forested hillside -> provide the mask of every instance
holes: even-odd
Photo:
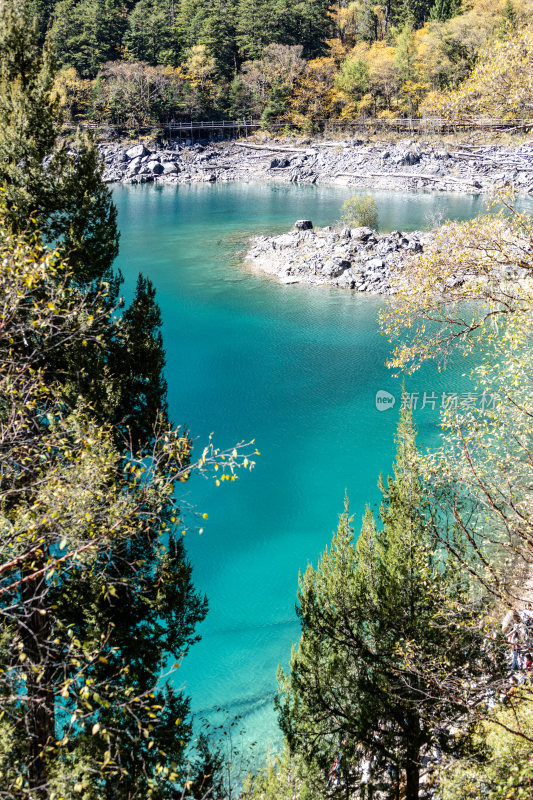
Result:
[[[532,0],[390,0],[380,5],[359,0],[334,4],[327,0],[109,0],[33,0],[43,40],[49,37],[59,62],[58,90],[67,116],[132,127],[181,119],[261,117],[266,127],[275,119],[310,133],[319,128],[324,119],[348,120],[362,116],[379,116],[483,114],[510,117],[530,116],[533,110],[533,93],[528,75],[533,57],[533,40],[530,28]]]

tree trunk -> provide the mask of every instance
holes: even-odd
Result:
[[[53,669],[51,664],[50,639],[50,619],[44,603],[44,596],[46,592],[46,583],[44,575],[37,579],[28,581],[23,584],[22,595],[23,609],[21,632],[27,659],[26,679],[27,699],[26,727],[29,748],[28,771],[29,784],[34,797],[40,799],[48,797],[47,788],[46,749],[53,741],[55,728],[54,707],[54,695],[51,687]]]
[[[418,800],[420,787],[420,747],[415,739],[407,751],[405,763],[406,785],[405,800]]]
[[[419,796],[420,782],[420,770],[418,761],[411,761],[406,764],[406,789],[405,800],[418,800]]]

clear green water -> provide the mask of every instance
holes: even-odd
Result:
[[[119,264],[126,278],[125,293],[130,294],[139,270],[150,276],[156,286],[163,316],[170,404],[173,421],[187,425],[202,447],[210,431],[221,448],[254,437],[262,454],[252,475],[245,473],[237,483],[216,488],[213,483],[195,479],[185,487],[185,501],[210,514],[203,535],[190,534],[186,540],[197,586],[208,594],[211,609],[200,631],[203,641],[194,647],[177,674],[191,696],[193,710],[215,722],[219,705],[244,718],[247,740],[258,740],[263,751],[269,742],[279,742],[272,702],[277,664],[286,662],[299,633],[294,610],[298,572],[328,544],[347,489],[357,526],[367,502],[378,502],[377,475],[390,470],[398,406],[383,413],[375,408],[375,394],[383,388],[399,396],[399,384],[383,366],[390,347],[378,331],[376,319],[382,300],[333,289],[281,285],[241,270],[237,258],[248,234],[286,231],[297,218],[310,217],[316,225],[333,224],[349,190],[291,186],[205,185],[178,187],[117,187],[114,192],[122,234]],[[480,198],[451,195],[375,193],[383,230],[430,227],[436,219],[472,217],[482,209]],[[409,391],[442,393],[466,388],[463,362],[440,374],[432,364],[407,382]],[[415,413],[420,442],[433,446],[438,440],[438,412],[429,407]]]

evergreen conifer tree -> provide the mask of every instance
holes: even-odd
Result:
[[[516,30],[517,16],[516,11],[513,5],[512,0],[506,0],[505,6],[503,10],[503,30],[506,35]]]
[[[151,281],[140,274],[138,278],[135,294],[132,303],[123,313],[119,333],[112,344],[111,365],[111,373],[117,376],[117,407],[114,413],[116,423],[129,432],[134,448],[151,441],[154,433],[153,428],[156,420],[165,423],[167,419],[167,384],[164,376],[165,356],[161,332],[161,316]]]
[[[95,78],[99,69],[106,61],[114,60],[119,57],[122,38],[126,28],[126,20],[123,7],[118,0],[85,0],[78,2],[71,0],[60,0],[55,8],[50,34],[60,65],[74,66],[83,78]]]
[[[0,346],[9,349],[11,359],[31,357],[31,371],[42,376],[54,397],[50,418],[59,428],[59,449],[47,418],[48,393],[27,411],[29,444],[21,452],[47,452],[48,459],[28,458],[29,467],[2,485],[12,499],[2,507],[15,529],[35,501],[36,488],[68,472],[72,458],[82,477],[65,491],[71,500],[66,520],[56,491],[41,499],[43,523],[37,554],[33,538],[17,564],[23,587],[0,597],[2,663],[16,666],[2,685],[14,696],[21,665],[13,648],[22,640],[30,675],[22,700],[14,701],[16,723],[9,728],[9,749],[5,729],[0,730],[0,765],[6,765],[0,779],[32,798],[47,799],[53,790],[60,797],[120,798],[168,796],[181,778],[168,764],[182,765],[191,734],[186,696],[158,682],[169,658],[178,662],[195,639],[194,627],[206,614],[206,601],[195,592],[181,540],[171,533],[177,517],[172,497],[174,480],[187,480],[190,446],[187,434],[178,434],[178,465],[172,452],[176,435],[168,430],[160,313],[151,282],[140,275],[133,303],[117,322],[114,305],[121,278],[111,268],[118,246],[116,214],[94,142],[78,132],[73,138],[62,137],[57,103],[53,90],[53,60],[50,48],[40,49],[37,29],[29,11],[19,0],[7,0],[0,11],[0,182],[7,198],[0,239],[10,253],[12,233],[30,237],[41,255],[39,240],[53,243],[68,258],[72,273],[50,270],[40,296],[49,315],[64,290],[79,302],[83,329],[75,317],[66,315],[63,331],[59,314],[49,330],[63,336],[68,346],[44,347],[39,320],[34,327],[31,315],[15,345],[5,331]],[[52,579],[47,567],[62,549],[70,550],[81,535],[90,535],[93,513],[104,531],[88,559],[72,560]],[[76,461],[76,449],[85,446],[94,454],[94,474]],[[70,429],[61,437],[62,416],[77,406],[91,423],[68,416]],[[121,524],[129,532],[98,547],[99,541]],[[84,688],[76,676],[79,665],[72,651],[83,652]],[[142,478],[147,452],[154,483]],[[8,587],[19,578],[9,569],[3,578]],[[95,718],[91,727],[79,723],[86,712]],[[3,441],[5,458],[13,458],[9,442]],[[138,466],[133,472],[127,467],[135,458]],[[119,507],[129,514],[124,525]],[[90,651],[100,655],[85,662]],[[49,527],[47,515],[58,519]]]
[[[98,707],[97,719],[100,729],[114,731],[111,757],[118,767],[97,783],[98,797],[104,800],[127,800],[138,795],[163,800],[176,782],[157,770],[157,763],[175,763],[174,773],[183,779],[187,769],[187,751],[192,735],[188,697],[178,688],[164,679],[174,661],[178,664],[198,637],[194,629],[205,617],[208,602],[193,587],[190,566],[186,559],[183,541],[171,535],[163,546],[158,538],[165,530],[153,528],[131,539],[114,544],[89,571],[82,569],[74,570],[68,580],[51,598],[57,614],[80,641],[97,641],[111,631],[110,646],[103,659],[94,661],[86,675],[93,686],[111,686],[117,695],[151,698],[135,715],[118,703]],[[111,745],[105,736],[95,736],[86,728],[72,732],[68,750],[70,759],[102,764]],[[162,517],[171,529],[171,506]],[[142,730],[149,730],[150,736],[146,737]],[[104,590],[113,586],[112,594]]]
[[[136,60],[146,62],[152,65],[162,64],[174,66],[178,66],[181,47],[181,41],[172,12],[167,3],[160,0],[139,0],[134,7],[128,17],[128,27],[123,40],[129,54]]]
[[[421,756],[437,743],[445,748],[451,720],[457,712],[454,701],[436,689],[431,672],[424,669],[429,662],[445,661],[450,669],[464,664],[465,654],[477,635],[469,625],[469,591],[457,566],[434,545],[418,465],[414,428],[408,412],[403,411],[398,430],[394,477],[379,483],[383,495],[378,524],[368,508],[355,547],[347,504],[329,550],[323,554],[316,569],[310,565],[299,582],[298,609],[303,631],[297,648],[292,651],[289,674],[279,671],[280,691],[278,698],[281,725],[291,749],[322,768],[326,781],[336,757],[341,756],[342,790],[348,792],[359,786],[363,760],[370,761],[371,784],[386,784],[391,791],[405,777],[405,800],[418,800]],[[452,603],[456,613],[452,624],[445,623],[445,611]]]
[[[414,81],[416,78],[415,49],[413,31],[413,22],[411,18],[404,24],[397,37],[395,54],[394,58],[396,71],[399,81],[403,85],[410,81]]]
[[[236,40],[239,50],[240,59],[244,60],[260,58],[266,45],[272,42],[280,41],[277,15],[268,0],[238,0],[235,13],[236,27]]]
[[[4,192],[11,225],[15,231],[27,230],[30,225],[40,232],[47,241],[56,243],[68,257],[75,276],[81,283],[111,277],[111,266],[118,252],[118,233],[116,225],[116,211],[112,203],[110,191],[101,180],[102,168],[95,144],[87,134],[77,133],[72,139],[61,134],[62,119],[53,86],[55,70],[53,54],[47,45],[41,50],[36,20],[23,0],[5,0],[0,7],[0,186]]]
[[[248,86],[236,75],[231,82],[228,98],[229,108],[229,115],[234,119],[252,116],[252,111],[256,102],[252,92]]]
[[[266,129],[274,122],[282,120],[287,111],[290,92],[289,87],[285,86],[278,81],[276,81],[271,90],[268,101],[263,112],[261,119],[262,124]]]
[[[457,0],[436,0],[430,11],[430,19],[440,21],[438,22],[443,22],[458,14],[460,10],[460,2]]]
[[[236,71],[239,59],[235,28],[236,20],[235,4],[229,0],[182,0],[179,10],[178,19],[178,24],[185,43],[190,48],[196,45],[204,45],[209,55],[215,59],[218,72],[229,79]]]
[[[36,22],[23,0],[5,0],[0,11],[0,185],[4,189],[8,222],[14,231],[38,231],[45,242],[53,242],[68,259],[74,281],[81,287],[94,287],[102,279],[108,283],[110,314],[116,302],[122,277],[113,271],[113,262],[118,252],[119,237],[111,192],[102,179],[103,166],[95,142],[79,130],[71,137],[61,132],[61,116],[53,88],[54,68],[53,52],[49,46],[40,47]],[[140,277],[132,306],[124,312],[120,327],[110,324],[104,342],[79,343],[67,352],[58,352],[43,365],[48,371],[62,374],[66,400],[73,405],[82,396],[100,421],[110,423],[124,433],[126,428],[136,446],[150,438],[157,415],[166,420],[166,385],[162,374],[164,355],[160,331],[160,314],[150,282]]]

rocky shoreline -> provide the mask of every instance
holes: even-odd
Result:
[[[281,141],[258,144],[236,142],[157,146],[151,143],[128,146],[106,143],[99,145],[105,164],[104,178],[107,182],[140,183],[244,182],[265,181],[369,187],[376,189],[449,191],[474,193],[487,192],[497,186],[513,184],[518,191],[533,193],[533,142],[510,148],[495,145],[485,146],[459,146],[452,148],[407,140],[396,143],[366,143],[359,140],[335,142],[305,140],[296,144],[285,144]]]
[[[295,230],[278,236],[268,237],[261,236],[253,239],[251,248],[246,254],[245,263],[250,269],[274,276],[284,284],[303,283],[318,285],[328,285],[375,294],[394,294],[398,290],[405,260],[422,251],[431,234],[417,231],[406,234],[398,231],[381,235],[367,227],[337,229],[329,227],[314,231],[310,220],[300,220],[295,223]]]

